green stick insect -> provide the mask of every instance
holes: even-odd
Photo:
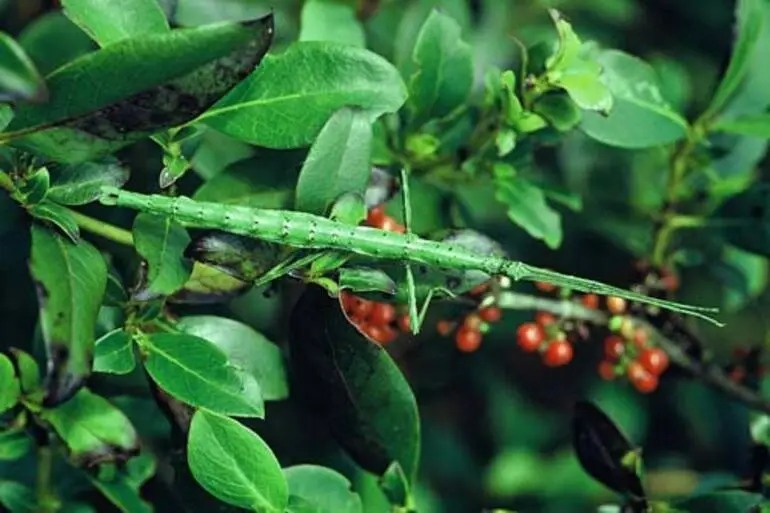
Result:
[[[515,281],[539,281],[581,292],[616,296],[697,317],[719,326],[724,325],[707,314],[718,312],[715,308],[693,306],[652,297],[594,281],[533,266],[496,255],[486,255],[452,244],[424,239],[410,232],[401,234],[364,226],[352,226],[310,213],[224,205],[216,203],[195,201],[186,197],[170,197],[159,195],[147,195],[125,191],[112,187],[103,187],[100,202],[105,205],[128,208],[170,218],[188,227],[219,230],[297,248],[346,252],[366,257],[466,271],[474,270],[484,272],[492,276],[506,276]],[[411,309],[415,316],[416,307],[412,304]]]

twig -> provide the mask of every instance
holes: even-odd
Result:
[[[697,360],[683,351],[677,343],[663,335],[659,330],[647,321],[638,317],[633,317],[635,323],[644,326],[667,354],[672,362],[698,379],[702,380],[723,393],[753,409],[770,414],[770,402],[754,390],[731,380],[718,365]],[[608,313],[587,308],[570,300],[544,298],[515,292],[505,291],[500,293],[497,304],[500,308],[515,310],[538,310],[556,314],[568,319],[581,320],[597,325],[607,325],[611,317]]]

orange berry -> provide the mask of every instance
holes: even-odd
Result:
[[[393,305],[386,303],[375,303],[372,308],[371,312],[369,314],[369,321],[378,325],[387,325],[395,319],[396,315],[396,311]]]
[[[456,346],[460,351],[468,353],[476,351],[480,347],[482,340],[482,336],[479,331],[463,327],[456,333]]]
[[[627,303],[625,299],[618,297],[614,296],[610,296],[606,298],[606,302],[609,312],[615,315],[619,315],[625,313],[627,307]]]
[[[645,349],[648,339],[648,331],[644,328],[637,328],[634,333],[633,338],[634,342],[639,349]]]
[[[393,218],[386,216],[382,222],[380,226],[381,229],[387,231],[399,233],[405,233],[405,227],[397,222]]]
[[[571,344],[565,341],[551,342],[543,354],[543,361],[546,366],[551,367],[556,367],[565,365],[571,361],[573,357],[573,349]]]
[[[656,376],[659,376],[665,372],[669,364],[669,359],[667,354],[660,348],[653,348],[643,351],[639,357],[640,364],[650,373]]]
[[[468,329],[477,330],[481,327],[482,321],[481,317],[475,313],[471,313],[464,318],[463,327]]]
[[[403,314],[398,318],[397,323],[400,330],[405,333],[411,333],[412,331],[411,326],[411,322],[410,318],[408,314]]]
[[[541,325],[534,323],[526,323],[519,326],[517,330],[517,343],[525,352],[533,352],[537,350],[545,339],[545,333]]]
[[[550,313],[546,312],[537,312],[535,318],[535,322],[540,325],[544,327],[551,325],[556,323],[556,319],[554,315]]]
[[[612,380],[616,377],[615,372],[614,364],[608,360],[604,360],[600,362],[598,368],[598,372],[601,378],[608,381]]]
[[[610,360],[617,360],[625,351],[625,344],[624,340],[620,337],[615,335],[609,335],[604,341],[604,350],[606,358]]]
[[[627,371],[628,378],[634,387],[639,391],[643,393],[650,393],[656,389],[658,385],[658,378],[646,370],[641,363],[637,361],[634,361],[629,364]]]
[[[384,205],[379,205],[369,210],[366,220],[366,224],[372,227],[381,227],[386,217]]]
[[[499,307],[492,306],[481,309],[478,313],[481,319],[487,322],[496,322],[500,320],[502,315],[502,311]]]
[[[439,320],[436,327],[438,334],[442,336],[448,336],[452,331],[454,326],[453,322],[446,320]]]
[[[581,297],[581,302],[584,307],[591,309],[597,309],[599,305],[599,297],[595,294],[586,294]]]
[[[549,283],[536,281],[535,283],[535,287],[542,292],[546,292],[547,293],[555,291],[557,287],[554,285]]]

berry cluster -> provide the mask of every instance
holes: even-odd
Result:
[[[490,324],[498,322],[502,317],[502,312],[500,308],[493,305],[479,308],[466,315],[461,322],[455,322],[447,320],[441,320],[437,322],[437,332],[442,336],[450,336],[454,331],[454,338],[457,349],[462,352],[467,353],[475,352],[480,346],[482,342],[484,334],[488,332],[490,328]],[[483,284],[470,292],[469,295],[479,295],[484,293],[488,289],[489,284]]]
[[[631,384],[639,391],[643,393],[649,393],[658,388],[659,378],[669,366],[669,359],[667,355],[662,349],[650,346],[648,331],[642,327],[635,326],[633,321],[627,317],[616,317],[611,320],[610,327],[613,332],[604,339],[604,351],[605,359],[598,365],[598,372],[603,379],[612,380],[619,376],[626,375]]]
[[[567,364],[572,360],[574,352],[570,338],[560,326],[558,321],[552,314],[545,312],[537,312],[535,322],[527,323],[520,325],[517,331],[517,343],[521,349],[527,352],[539,352],[545,365],[549,367],[559,367]]]

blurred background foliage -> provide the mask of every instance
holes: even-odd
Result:
[[[531,319],[533,313],[509,311],[485,338],[481,350],[471,355],[459,354],[450,339],[438,337],[433,329],[395,349],[398,359],[416,392],[423,423],[422,465],[418,495],[421,512],[465,513],[495,507],[542,513],[581,513],[613,500],[613,494],[586,475],[576,460],[570,442],[570,411],[575,399],[589,398],[605,409],[644,451],[650,497],[677,497],[733,482],[748,470],[750,439],[748,410],[698,382],[668,372],[657,392],[644,397],[624,382],[604,383],[596,373],[604,333],[597,328],[588,342],[578,344],[574,364],[551,370],[515,346],[516,326]],[[440,5],[460,22],[475,48],[479,88],[487,65],[511,68],[518,54],[512,35],[530,45],[555,36],[546,8],[555,6],[569,18],[580,36],[637,55],[654,64],[671,105],[691,119],[706,107],[731,53],[734,3],[726,0],[363,0],[359,7],[372,15],[365,21],[367,44],[373,50],[395,61],[412,43],[402,36],[420,23],[431,6]],[[660,148],[628,152],[601,145],[575,130],[562,144],[537,149],[536,160],[540,178],[582,198],[582,209],[577,215],[563,208],[564,242],[555,252],[510,223],[502,206],[489,202],[490,184],[480,183],[462,189],[462,207],[476,228],[498,239],[515,259],[628,287],[634,260],[650,254],[653,214],[661,209],[668,170],[667,154]],[[706,230],[684,234],[677,257],[682,284],[680,299],[723,307],[727,329],[696,326],[707,348],[725,363],[736,347],[764,346],[767,336],[767,260],[726,244],[718,235]],[[370,512],[386,511],[386,504],[373,478],[357,471],[327,436],[290,400],[268,403],[267,421],[254,427],[273,448],[284,466],[312,461],[340,469],[351,477]],[[0,347],[30,347],[35,338],[36,300],[26,269],[29,233],[18,209],[0,195]],[[61,14],[52,0],[0,0],[0,28],[16,37],[44,74],[96,46],[89,38]],[[714,204],[767,174],[765,140],[726,137],[712,140],[712,162],[687,185],[694,202]],[[193,26],[220,20],[253,18],[273,9],[276,15],[276,52],[298,37],[301,0],[158,0],[176,26]],[[287,320],[283,307],[291,290],[268,295],[260,288],[216,310],[242,320],[281,343]],[[210,132],[194,156],[194,175],[186,176],[179,188],[190,192],[233,162],[254,155],[255,149]],[[451,224],[457,217],[457,205],[446,204],[430,184],[415,186],[416,222],[430,229]],[[163,445],[169,426],[147,399],[124,395],[116,399],[146,438]],[[148,142],[126,149],[118,155],[132,167],[132,184],[152,184],[162,167],[159,149]],[[770,103],[766,64],[749,70],[752,85],[729,108],[735,112],[763,112]],[[0,464],[2,476],[30,472],[35,462]],[[150,481],[145,495],[162,505],[163,491]],[[764,63],[770,63],[770,28],[764,27]],[[109,396],[112,385],[107,377],[97,390]],[[117,258],[128,258],[125,248],[109,247]],[[126,225],[127,218],[109,211],[116,223]],[[66,482],[59,487],[77,491],[77,483]],[[106,332],[111,322],[107,311],[102,322]],[[535,293],[535,289],[522,285],[519,290]]]

